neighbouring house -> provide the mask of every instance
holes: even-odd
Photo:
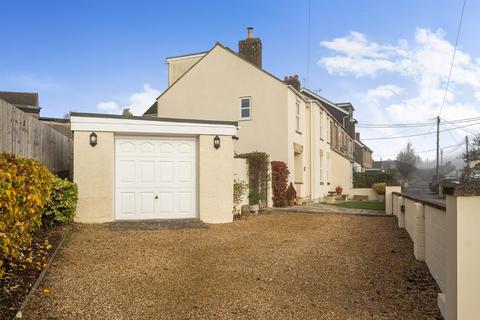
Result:
[[[24,92],[14,92],[0,91],[0,99],[1,99],[13,105],[21,110],[26,113],[36,118],[39,118],[41,108],[39,105],[39,100],[38,93]]]
[[[355,141],[355,149],[354,154],[355,162],[359,165],[360,169],[359,173],[360,172],[364,172],[368,169],[372,169],[372,150],[367,146],[360,140],[360,133],[355,133],[356,136]]]
[[[372,162],[372,168],[366,171],[377,171],[384,172],[388,170],[391,170],[396,168],[396,164],[395,160],[387,159],[389,160],[382,160],[382,159],[378,161],[374,160]]]
[[[238,53],[217,42],[209,51],[166,58],[168,69],[168,87],[144,115],[172,118],[204,119],[239,122],[238,140],[234,145],[235,153],[239,154],[255,151],[262,151],[270,154],[270,160],[279,160],[287,163],[290,173],[289,180],[295,184],[297,195],[307,201],[318,201],[338,186],[342,186],[346,194],[352,187],[352,166],[354,162],[355,119],[353,117],[353,106],[348,103],[335,104],[301,86],[298,76],[288,76],[281,80],[262,68],[262,43],[260,39],[253,37],[253,30],[249,27],[247,38],[240,41]]]

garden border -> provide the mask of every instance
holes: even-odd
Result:
[[[24,318],[22,312],[30,301],[32,299],[33,295],[40,285],[49,269],[55,257],[62,246],[67,236],[68,236],[74,227],[70,226],[66,228],[61,239],[52,255],[51,255],[47,261],[47,266],[42,271],[37,278],[35,282],[32,287],[15,314],[12,320],[18,320]]]

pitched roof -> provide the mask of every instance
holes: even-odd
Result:
[[[9,103],[18,106],[31,106],[39,108],[38,93],[22,92],[14,92],[0,91],[0,99],[4,100]]]
[[[148,111],[145,111],[143,115],[146,116],[158,116],[158,104],[156,100],[147,110]]]
[[[214,50],[217,46],[223,49],[237,57],[243,61],[249,64],[260,71],[261,71],[268,75],[274,79],[280,82],[292,90],[297,96],[306,101],[305,97],[297,90],[290,85],[287,84],[282,80],[272,74],[241,57],[238,53],[227,47],[222,45],[221,43],[217,42],[211,49],[207,51],[205,55],[204,55],[197,61],[177,79],[164,91],[157,97],[157,99],[164,95],[167,91],[179,81],[191,70],[206,57]]]

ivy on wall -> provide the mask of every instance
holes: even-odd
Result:
[[[256,151],[254,152],[246,153],[237,155],[236,157],[246,159],[248,164],[249,190],[258,192],[260,194],[262,201],[266,206],[267,198],[268,182],[270,181],[269,168],[269,154],[262,152]]]

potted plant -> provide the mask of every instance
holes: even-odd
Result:
[[[293,206],[295,203],[297,194],[292,182],[291,181],[288,187],[286,192],[286,196],[288,204],[288,206]]]
[[[258,190],[254,189],[251,189],[249,193],[249,211],[252,213],[257,214],[259,210],[259,206],[261,198],[261,196]]]
[[[335,189],[335,190],[337,194],[338,195],[342,195],[343,189],[341,186],[337,186]]]
[[[243,181],[241,181],[236,179],[234,180],[233,189],[233,202],[234,206],[233,207],[233,211],[234,215],[239,216],[241,213],[241,207],[240,209],[245,194],[248,189],[248,184]]]
[[[385,188],[386,184],[384,183],[376,183],[372,185],[372,188],[376,191],[378,200],[380,202],[385,202]]]

